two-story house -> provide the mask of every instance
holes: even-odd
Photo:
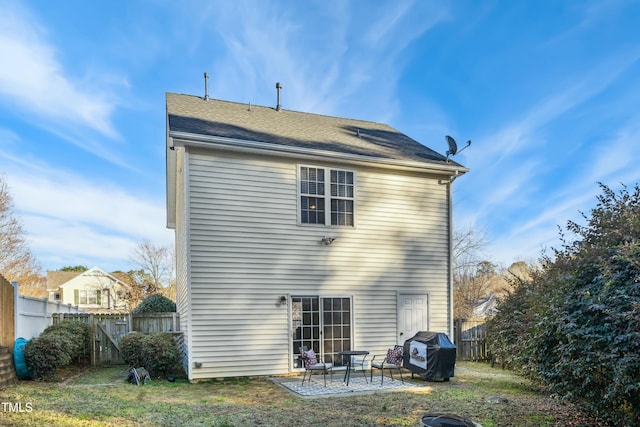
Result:
[[[166,95],[167,119],[166,162],[167,183],[167,226],[175,230],[177,262],[177,306],[184,335],[185,368],[190,380],[232,376],[287,374],[300,369],[298,358],[300,346],[312,347],[326,360],[339,364],[338,351],[354,349],[382,353],[421,330],[441,331],[453,336],[451,255],[452,181],[469,170],[387,125],[366,121],[327,116],[170,93]]]

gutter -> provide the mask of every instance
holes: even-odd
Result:
[[[316,160],[325,160],[330,159],[337,162],[368,166],[376,166],[391,169],[411,171],[428,172],[452,177],[451,181],[460,175],[466,173],[469,169],[457,164],[445,163],[441,164],[367,156],[347,153],[339,153],[326,150],[312,149],[239,139],[205,135],[174,131],[170,131],[168,137],[172,140],[168,148],[172,150],[176,147],[195,147],[212,149],[215,143],[215,147],[235,152],[262,154],[269,152],[279,156],[311,159]]]

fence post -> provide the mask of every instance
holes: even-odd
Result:
[[[19,301],[18,296],[19,298],[18,287],[19,287],[18,282],[14,281],[10,283],[13,287],[14,297],[14,340],[17,338],[16,335],[18,331],[18,322],[19,318],[18,303]],[[12,349],[11,351],[13,352],[13,342],[11,345]]]

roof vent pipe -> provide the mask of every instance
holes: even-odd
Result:
[[[280,111],[282,107],[281,108],[280,97],[280,92],[282,88],[282,87],[281,83],[277,82],[276,84],[277,94],[277,102],[276,111]]]
[[[205,85],[205,92],[204,99],[206,102],[209,98],[208,89],[208,77],[209,77],[207,72],[204,73]]]

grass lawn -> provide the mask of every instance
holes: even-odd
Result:
[[[419,390],[306,399],[293,395],[267,378],[244,378],[194,383],[179,380],[173,383],[158,379],[141,387],[125,382],[126,373],[122,367],[93,369],[62,383],[44,383],[25,381],[0,390],[0,425],[5,426],[212,426],[396,426],[417,426],[422,415],[428,412],[449,412],[464,416],[487,427],[600,426],[597,422],[583,415],[574,407],[542,393],[525,380],[505,370],[491,368],[484,364],[459,362],[456,366],[456,376],[448,382],[415,381],[423,385]],[[507,399],[496,403],[494,397]]]

